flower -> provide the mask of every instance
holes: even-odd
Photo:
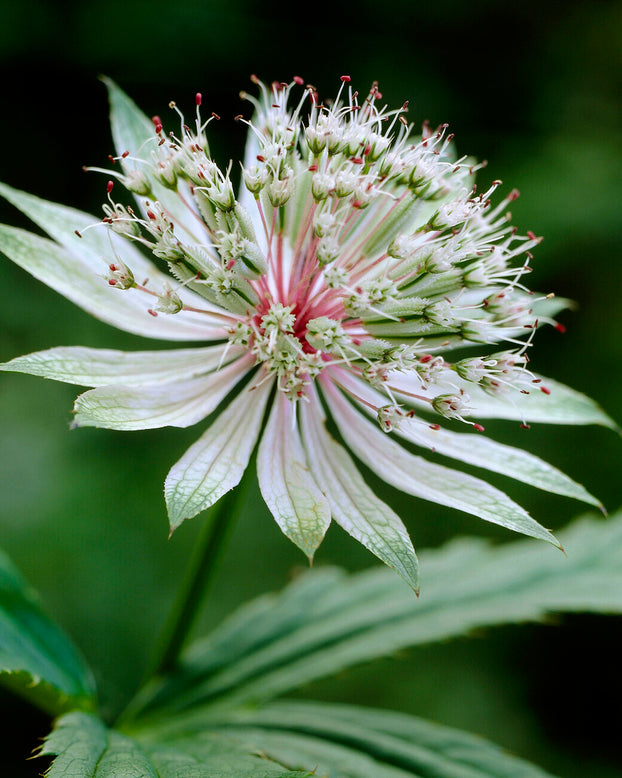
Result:
[[[120,89],[109,82],[115,148],[101,229],[90,216],[2,186],[0,192],[49,233],[52,241],[2,225],[0,247],[11,259],[97,317],[127,331],[154,338],[209,343],[200,347],[127,353],[78,347],[61,347],[20,357],[2,365],[3,370],[24,372],[93,387],[76,398],[75,425],[127,430],[191,425],[218,411],[208,428],[167,474],[165,493],[172,528],[206,509],[239,483],[256,446],[258,482],[264,499],[283,532],[311,559],[332,518],[416,588],[418,579],[416,555],[402,520],[372,492],[347,449],[388,483],[406,492],[556,544],[554,537],[502,492],[482,480],[414,454],[403,442],[599,506],[584,488],[533,455],[486,438],[480,420],[490,417],[528,421],[612,424],[590,399],[530,372],[528,354],[537,325],[550,322],[565,303],[549,295],[533,295],[522,282],[538,237],[518,234],[509,224],[507,210],[516,192],[492,204],[500,181],[478,194],[472,180],[479,165],[455,155],[447,126],[417,134],[406,118],[407,104],[393,111],[383,106],[377,84],[361,99],[344,76],[336,100],[325,104],[301,79],[259,87],[252,120],[237,118],[248,125],[248,142],[237,199],[229,167],[223,171],[210,156],[206,130],[216,115],[203,119],[199,94],[192,127],[177,108],[180,130],[166,132],[159,116],[150,122]],[[135,206],[116,200],[116,182],[135,194]],[[467,433],[442,428],[444,420],[458,420],[471,428]],[[337,436],[325,426],[329,414]]]

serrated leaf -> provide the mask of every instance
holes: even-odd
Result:
[[[109,729],[96,715],[72,711],[58,720],[54,730],[48,737],[41,751],[42,755],[57,756],[45,778],[225,778],[310,778],[310,771],[293,771],[268,756],[256,754],[252,745],[248,746],[244,737],[227,735],[217,732],[198,734],[191,738],[180,738],[173,742],[164,741],[144,745],[122,733]]]
[[[244,738],[244,742],[270,757],[301,769],[314,769],[315,778],[326,776],[333,778],[550,778],[549,773],[504,751],[497,746],[479,737],[409,715],[347,705],[302,701],[281,701],[253,709],[233,711],[217,720],[198,710],[192,717],[172,718],[158,726],[139,731],[137,738],[146,745],[160,741],[175,744],[179,738],[188,743],[195,733],[221,732],[223,736]]]
[[[497,547],[476,539],[458,540],[437,551],[423,553],[424,585],[419,602],[402,582],[384,568],[354,575],[314,570],[300,577],[292,594],[289,588],[273,598],[271,609],[263,599],[261,610],[263,641],[258,645],[240,625],[254,613],[252,607],[224,622],[201,646],[191,650],[177,677],[144,693],[142,707],[178,712],[209,701],[216,708],[270,699],[355,664],[391,654],[402,648],[450,638],[480,627],[542,619],[549,613],[578,611],[622,613],[622,513],[608,520],[584,519],[559,535],[568,557],[545,545],[523,540]],[[309,586],[306,609],[297,620],[284,623],[279,614],[294,593],[299,602]],[[324,586],[318,591],[316,577],[321,576]]]
[[[91,707],[94,701],[95,687],[90,671],[68,638],[44,612],[35,594],[5,554],[0,551],[0,681],[47,712],[57,713],[70,707]]]

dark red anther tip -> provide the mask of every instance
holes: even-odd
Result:
[[[304,85],[304,81],[302,77],[298,76],[294,76],[293,79],[294,83],[295,83],[300,86]]]
[[[485,430],[484,426],[483,426],[480,424],[476,423],[472,425],[474,429],[479,432],[484,432]]]
[[[562,324],[558,322],[554,325],[555,329],[562,334],[566,332],[566,327]]]
[[[109,179],[106,186],[107,192],[109,195],[112,191],[114,186],[114,182],[110,180]]]
[[[537,236],[531,231],[527,231],[527,237],[531,240],[536,240],[537,238]]]
[[[551,390],[544,386],[541,386],[540,389],[545,395],[549,395],[551,394]]]
[[[195,96],[195,102],[197,107],[199,107],[201,105],[202,101],[202,94],[199,92],[197,92]]]
[[[345,83],[349,83],[351,81],[351,77],[348,75],[342,75],[340,78],[341,81]]]

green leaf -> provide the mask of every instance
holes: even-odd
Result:
[[[174,742],[156,742],[146,746],[119,732],[108,729],[104,723],[94,715],[80,712],[71,712],[58,720],[55,729],[47,739],[41,751],[42,755],[57,756],[47,774],[47,778],[224,778],[308,778],[312,774],[308,771],[292,771],[269,756],[257,754],[252,746],[248,746],[245,738],[207,732],[190,738],[180,738]]]
[[[144,692],[141,707],[178,712],[209,701],[216,708],[265,701],[355,664],[391,654],[404,647],[443,640],[486,626],[540,620],[550,613],[583,611],[622,613],[622,514],[608,520],[583,519],[560,535],[568,557],[546,545],[524,540],[495,547],[486,542],[472,539],[457,540],[440,550],[423,553],[421,562],[423,586],[420,600],[388,570],[380,569],[349,576],[334,570],[311,570],[280,594],[247,606],[222,624],[209,638],[190,650],[177,676]],[[284,619],[282,613],[291,613],[293,604],[301,610],[296,618]],[[261,620],[262,637],[259,642],[253,634],[257,620]]]
[[[550,778],[549,774],[479,737],[404,714],[345,705],[302,701],[280,701],[255,709],[235,711],[217,721],[200,710],[192,717],[170,718],[160,726],[141,730],[136,737],[147,747],[152,743],[165,742],[170,745],[190,741],[194,734],[219,731],[224,736],[243,739],[245,743],[271,758],[301,769],[313,769],[316,777],[347,778]]]
[[[91,707],[94,701],[95,687],[90,671],[65,634],[45,615],[34,593],[8,558],[0,551],[0,681],[47,712],[58,713],[70,707]]]

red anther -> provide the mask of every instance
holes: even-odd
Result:
[[[110,270],[114,272],[115,271],[118,269],[116,265],[114,264],[110,264],[109,267]]]
[[[342,75],[340,78],[341,81],[345,83],[349,83],[351,81],[351,77],[348,75]]]
[[[479,432],[484,432],[485,430],[484,426],[480,425],[482,424],[474,423],[473,426],[474,429]]]
[[[252,83],[257,84],[259,83],[259,79],[258,78],[255,74],[251,74],[250,79]]]
[[[420,363],[425,364],[429,362],[433,359],[433,355],[431,354],[426,354],[419,358]]]
[[[221,117],[217,114],[214,112],[212,112],[211,115],[214,119],[219,120],[220,120]]]
[[[406,118],[402,115],[399,115],[398,119],[404,126],[408,126],[408,122]],[[425,143],[422,145],[426,145]]]
[[[520,194],[519,190],[515,188],[511,191],[507,197],[507,200],[511,202],[517,199],[520,195]]]
[[[304,81],[302,77],[298,76],[294,76],[293,79],[294,83],[295,83],[300,86],[304,85]]]
[[[151,210],[148,210],[147,213],[148,218],[149,218],[152,220],[156,220],[157,217],[156,216]]]
[[[265,162],[265,157],[261,155],[257,155],[256,159],[261,162]]]
[[[551,390],[544,386],[541,386],[540,389],[544,394],[549,395],[551,394]]]
[[[521,429],[526,429],[526,430],[530,429],[530,425],[525,423],[521,423],[520,426]]]
[[[533,380],[532,378],[532,383],[537,384],[541,383],[542,381],[542,379],[538,378],[534,378]]]
[[[149,314],[154,317],[157,317],[158,315],[157,311],[156,311],[152,309],[147,309]]]
[[[236,260],[233,258],[227,263],[226,268],[227,270],[231,270],[234,268]]]
[[[358,199],[353,201],[352,206],[353,208],[360,209],[363,207],[363,203],[359,200]]]
[[[109,279],[108,282],[109,285],[113,286],[117,285],[117,280],[113,279]]]
[[[82,234],[76,229],[75,231],[74,229],[74,233],[80,238],[82,238]]]
[[[371,146],[369,145],[367,145],[364,150],[363,153],[364,156],[368,156],[371,152]]]
[[[554,324],[555,329],[562,334],[566,332],[566,327],[562,324],[558,322]]]
[[[364,160],[362,158],[358,157],[353,157],[349,160],[354,164],[363,164]]]
[[[374,96],[379,99],[382,99],[382,93],[376,89],[374,92]]]
[[[234,117],[234,121],[236,121],[236,122],[243,118],[243,114],[239,114]]]
[[[116,160],[114,156],[110,154],[109,153],[108,158],[112,164],[116,164]]]
[[[531,231],[527,231],[527,237],[531,240],[536,240],[537,238],[537,236]]]
[[[125,159],[129,154],[130,153],[129,150],[127,150],[122,153],[121,157]]]
[[[436,423],[428,425],[430,426],[428,427],[433,430],[439,430],[441,429],[441,425]]]
[[[109,180],[106,186],[107,192],[109,195],[112,191],[114,186],[114,182]]]
[[[278,104],[271,104],[271,107],[274,108],[280,108],[280,105]]]
[[[308,167],[308,171],[313,172],[317,171],[319,169],[317,164],[315,164]]]
[[[492,182],[492,186],[498,186],[502,185],[503,182],[499,179],[497,179]]]
[[[197,92],[195,96],[195,103],[198,108],[201,105],[202,101],[202,94],[199,92]]]

